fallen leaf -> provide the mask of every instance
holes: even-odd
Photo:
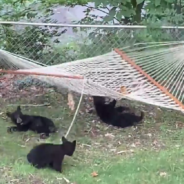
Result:
[[[147,136],[152,137],[152,134],[150,133],[148,133]]]
[[[98,173],[94,172],[90,174],[94,177],[97,177],[98,175]]]
[[[120,91],[123,95],[126,95],[130,93],[128,92],[126,87],[125,86],[121,86]]]
[[[117,152],[117,154],[126,153],[134,153],[134,150],[130,149],[131,150],[124,150]]]
[[[63,179],[67,182],[65,183],[70,183],[70,182],[67,178],[63,177]]]
[[[135,145],[137,145],[137,146],[142,144],[139,142],[141,141],[137,141],[136,143],[135,141]]]
[[[89,101],[91,101],[92,103],[93,99],[92,97],[91,97],[89,97]]]
[[[167,175],[167,173],[165,172],[160,172],[160,176],[162,177],[166,177]]]
[[[130,146],[135,148],[136,147],[135,143],[132,143]]]
[[[73,98],[73,96],[71,92],[69,92],[68,95],[68,105],[71,110],[74,111],[75,107],[75,102]]]
[[[179,128],[181,128],[179,129],[184,128],[184,123],[182,122],[176,122],[175,125],[177,129]]]
[[[107,133],[106,132],[105,137],[112,138],[116,137],[112,134],[108,133]]]
[[[159,143],[155,140],[153,142],[154,147],[155,146]]]

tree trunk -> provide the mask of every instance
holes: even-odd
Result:
[[[140,23],[142,19],[141,15],[143,6],[144,6],[144,2],[146,1],[141,2],[143,3],[137,4],[137,1],[135,0],[131,0],[132,5],[135,11],[135,16],[133,18],[133,22],[138,23]]]

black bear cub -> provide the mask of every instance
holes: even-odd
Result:
[[[124,112],[122,112],[129,109],[126,107],[118,106],[120,107],[115,107],[116,103],[116,99],[111,102],[107,104],[105,102],[105,98],[103,97],[97,96],[93,96],[93,100],[95,109],[97,114],[102,121],[107,124],[123,128],[136,125],[139,122],[144,118],[144,114],[145,113],[141,112],[141,116],[136,116],[136,115],[132,113]]]
[[[8,132],[19,131],[26,131],[31,130],[40,134],[46,134],[44,135],[48,137],[49,135],[49,133],[53,133],[56,132],[56,128],[52,120],[48,118],[42,116],[26,115],[21,112],[21,109],[19,105],[16,110],[17,111],[11,112],[13,113],[7,112],[6,114],[12,121],[16,126],[8,127]]]
[[[28,162],[32,164],[35,167],[39,169],[47,167],[51,168],[59,172],[62,172],[62,163],[65,155],[72,156],[75,150],[76,146],[76,140],[75,140],[72,142],[68,141],[65,137],[62,137],[62,140],[63,144],[58,144],[44,143],[34,147],[28,154],[27,157]]]

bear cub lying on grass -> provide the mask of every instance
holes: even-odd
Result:
[[[16,126],[8,127],[8,132],[19,131],[26,131],[31,130],[40,134],[46,134],[44,135],[48,137],[50,132],[51,133],[55,133],[56,132],[56,128],[52,120],[48,118],[42,116],[26,115],[21,112],[21,109],[19,105],[16,110],[16,111],[9,113],[11,112],[7,112],[6,114],[12,121]]]
[[[95,109],[97,114],[102,121],[107,124],[115,126],[120,128],[124,128],[137,125],[138,123],[142,121],[144,117],[144,113],[142,111],[140,116],[138,116],[133,113],[128,112],[124,112],[124,111],[129,109],[129,108],[121,106],[117,107],[115,107],[116,103],[116,99],[111,102],[107,104],[104,97],[97,96],[93,96],[93,100]]]
[[[75,150],[76,146],[76,140],[75,140],[72,142],[68,141],[65,137],[62,137],[62,140],[63,144],[59,144],[55,145],[50,143],[44,143],[34,147],[28,154],[27,157],[28,162],[32,164],[35,167],[39,169],[47,167],[49,167],[59,172],[62,172],[62,163],[65,155],[72,156]]]

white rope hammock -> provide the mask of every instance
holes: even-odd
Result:
[[[25,71],[52,74],[59,74],[71,76],[74,75],[79,75],[83,77],[83,79],[74,79],[43,76],[34,76],[34,77],[46,82],[50,83],[53,85],[64,87],[79,93],[83,90],[83,93],[89,95],[108,96],[117,99],[125,98],[163,107],[178,110],[184,112],[184,105],[182,104],[184,100],[184,53],[184,42],[156,42],[158,43],[140,44],[136,44],[132,46],[121,49],[116,49],[106,54],[99,56],[56,65],[43,67],[44,65],[21,56],[13,54],[4,50],[0,50],[0,66],[6,67],[8,69],[12,68],[21,69],[17,71]],[[85,79],[85,85],[83,89],[83,82]]]

